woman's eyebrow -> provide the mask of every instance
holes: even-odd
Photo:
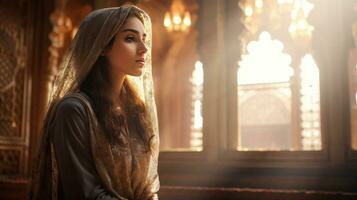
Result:
[[[127,28],[129,29],[125,29],[121,32],[133,32],[139,35],[140,35],[140,32],[138,30]],[[146,37],[146,33],[143,33],[143,36]]]

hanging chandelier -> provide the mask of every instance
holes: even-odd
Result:
[[[169,11],[165,13],[164,21],[164,25],[168,32],[177,31],[184,32],[188,30],[191,25],[191,18],[190,14],[186,9],[182,1],[183,0],[173,0]]]
[[[255,33],[260,28],[256,27],[259,23],[256,23],[261,19],[263,10],[267,11],[271,15],[271,19],[274,20],[273,24],[278,24],[281,19],[283,18],[285,13],[290,13],[290,24],[288,30],[292,39],[296,41],[307,40],[311,38],[314,27],[308,22],[308,18],[310,13],[315,5],[308,0],[240,0],[239,4],[245,16],[244,20],[247,25],[248,30]]]
[[[307,19],[311,11],[314,7],[314,5],[308,1],[306,0],[298,0],[300,1],[295,1],[293,5],[293,9],[291,13],[291,23],[289,27],[289,31],[293,39],[304,38],[311,38],[314,27],[308,23]]]

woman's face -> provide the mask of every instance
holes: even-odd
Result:
[[[105,53],[109,61],[110,66],[110,70],[111,76],[115,76],[113,78],[117,76],[122,75],[141,76],[142,72],[145,62],[145,56],[148,49],[145,45],[146,34],[143,23],[136,17],[129,17],[123,26],[120,30],[116,35],[111,49],[110,49]]]

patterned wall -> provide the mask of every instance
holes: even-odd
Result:
[[[26,53],[27,53],[25,37],[28,18],[28,6],[27,1],[19,0],[10,1],[0,0],[0,176],[24,176],[27,172],[28,137],[28,132],[26,126],[25,98],[26,78]]]

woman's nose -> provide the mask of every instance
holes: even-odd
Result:
[[[148,50],[148,48],[144,42],[141,42],[141,44],[139,48],[139,54],[145,54]]]

